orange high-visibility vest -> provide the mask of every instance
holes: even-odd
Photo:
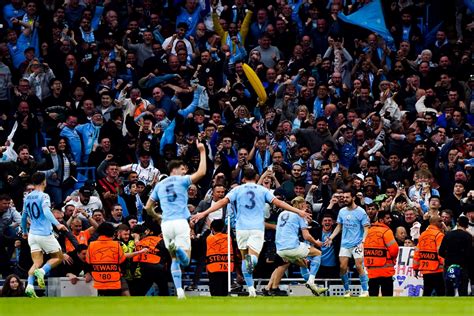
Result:
[[[206,259],[207,267],[207,271],[212,273],[215,272],[228,272],[228,249],[227,234],[221,233],[216,233],[218,234],[208,236],[206,241],[207,243]],[[234,269],[233,256],[231,256],[231,272]],[[230,246],[230,253],[233,253],[232,243]]]
[[[395,239],[393,233],[388,226],[380,222],[376,222],[370,227],[364,243],[364,263],[367,268],[369,278],[386,277],[390,277],[394,275],[395,271],[394,267],[399,249]]]
[[[147,263],[156,264],[160,263],[161,259],[160,252],[158,245],[162,239],[161,237],[157,236],[147,236],[138,242],[135,246],[135,251],[139,251],[145,248],[149,249],[148,253],[144,253],[137,256],[133,258],[133,262],[140,262]]]
[[[86,262],[92,266],[92,272],[91,274],[94,281],[94,288],[101,290],[116,290],[121,289],[121,283],[120,279],[121,277],[120,264],[126,260],[125,255],[119,242],[115,241],[108,237],[100,236],[97,241],[91,242],[87,251]]]
[[[438,273],[443,272],[444,260],[438,253],[439,248],[444,237],[444,233],[437,227],[433,225],[429,225],[426,231],[421,234],[419,239],[418,244],[415,250],[413,264],[413,269],[421,271],[423,274]]]
[[[81,244],[88,245],[91,235],[89,230],[83,230],[77,235],[75,235],[73,234],[79,244]],[[74,246],[69,239],[66,238],[65,242],[66,252],[70,252],[75,250]]]

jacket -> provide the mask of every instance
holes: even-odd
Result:
[[[433,225],[429,225],[426,231],[421,234],[415,251],[413,263],[413,270],[420,271],[424,274],[442,273],[444,266],[444,258],[439,255],[438,252],[445,234],[437,227]]]
[[[121,289],[121,275],[120,264],[124,262],[126,258],[122,248],[119,242],[115,241],[108,237],[100,236],[97,240],[90,243],[86,257],[86,262],[92,266],[92,277],[94,281],[94,288],[101,290],[117,290]]]
[[[390,228],[386,225],[376,221],[369,229],[368,234],[364,244],[364,263],[368,271],[369,278],[390,277],[395,274],[394,266],[398,255],[399,247]]]
[[[216,234],[212,234],[207,237],[206,244],[207,244],[206,257],[207,271],[211,273],[220,272],[228,272],[228,235],[223,233],[218,233]],[[230,268],[233,272],[234,265],[233,260],[234,262],[233,255],[231,258],[231,266]],[[230,253],[233,254],[232,242],[230,248]]]

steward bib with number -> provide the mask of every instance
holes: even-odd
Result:
[[[206,241],[207,243],[206,259],[207,267],[207,271],[211,273],[218,272],[228,272],[228,249],[227,234],[219,233],[217,234],[208,236]],[[231,243],[230,247],[231,259],[231,266],[230,268],[232,272],[234,267],[233,260],[233,249]]]
[[[121,283],[120,279],[121,277],[120,264],[125,261],[125,255],[118,241],[114,241],[110,238],[101,235],[98,240],[90,243],[87,253],[86,260],[92,267],[92,272],[91,274],[94,281],[94,288],[101,290],[116,290],[121,289]]]

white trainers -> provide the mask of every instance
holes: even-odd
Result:
[[[257,297],[256,290],[255,288],[251,287],[248,288],[249,296],[250,297]]]
[[[324,287],[319,287],[315,284],[313,283],[306,283],[306,287],[311,290],[312,294],[316,296],[319,296],[326,292],[329,289]]]
[[[184,290],[181,288],[177,288],[179,289],[176,289],[177,298],[180,299],[186,299],[186,296]]]
[[[345,291],[343,297],[351,297],[351,292],[352,291],[349,290]]]
[[[369,297],[369,292],[367,291],[361,291],[360,295],[358,296],[361,297]]]

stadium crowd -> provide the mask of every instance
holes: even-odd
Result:
[[[0,2],[0,161],[0,270],[5,280],[3,295],[24,295],[22,282],[32,264],[29,246],[20,229],[24,197],[34,189],[32,175],[39,171],[45,174],[53,216],[69,230],[54,232],[64,253],[62,262],[48,277],[67,276],[74,285],[82,275],[88,283],[92,280],[88,245],[100,238],[97,230],[105,222],[114,225],[113,240],[119,241],[124,255],[117,295],[145,295],[154,281],[161,295],[168,295],[171,257],[162,240],[157,214],[144,208],[155,185],[170,175],[167,164],[176,159],[186,162],[189,174],[198,171],[200,158],[197,142],[205,145],[207,173],[188,189],[188,208],[193,215],[204,211],[223,198],[230,189],[242,184],[245,169],[255,169],[259,183],[281,200],[288,201],[303,197],[312,216],[308,229],[322,252],[317,278],[339,278],[339,236],[329,245],[326,241],[333,231],[348,188],[354,192],[355,203],[366,211],[371,223],[379,222],[378,211],[391,215],[386,222],[398,246],[417,246],[422,233],[435,227],[446,236],[461,229],[474,236],[474,190],[472,186],[474,162],[474,73],[472,69],[472,2],[464,1],[379,0],[386,26],[377,34],[363,27],[365,21],[343,22],[338,13],[347,16],[368,8],[371,0],[252,0],[169,0],[13,0]],[[228,212],[232,223],[234,205],[230,204],[191,225],[193,280],[186,290],[195,291],[207,266],[208,238],[224,230]],[[279,208],[268,205],[266,212],[265,243],[254,275],[268,278],[283,262],[276,253],[275,236]],[[472,240],[467,250],[452,242],[439,251],[441,275],[452,265],[459,265],[463,289],[473,278]],[[239,254],[235,252],[235,279],[232,286],[237,292],[243,281]],[[264,99],[243,64],[252,67],[267,93]],[[264,289],[265,295],[284,295],[276,283]],[[379,23],[367,16],[366,25]],[[104,228],[98,231],[108,237],[111,232]],[[223,272],[227,267],[209,271]]]

